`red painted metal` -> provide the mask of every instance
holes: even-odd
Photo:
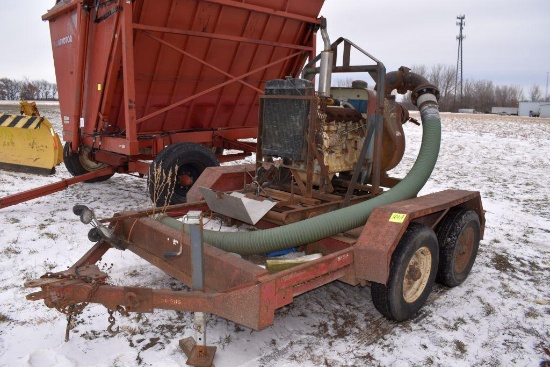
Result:
[[[64,140],[72,143],[72,149],[76,150],[81,139],[85,145],[126,156],[129,162],[138,160],[144,151],[151,159],[166,145],[189,137],[181,135],[174,141],[170,135],[194,132],[212,132],[203,136],[200,143],[212,145],[215,138],[227,131],[233,131],[230,135],[247,138],[255,138],[258,115],[258,98],[267,80],[298,75],[306,59],[315,54],[315,28],[320,22],[316,19],[325,0],[253,0],[245,2],[236,0],[174,0],[162,1],[144,0],[107,2],[96,8],[93,1],[68,0],[58,3],[43,17],[50,25],[61,111],[64,122]],[[126,165],[130,171],[134,165]],[[102,154],[95,157],[101,161]]]
[[[0,198],[0,209],[40,197],[64,190],[71,185],[99,177],[108,175],[113,173],[113,167],[108,167],[100,170],[94,171],[67,179],[62,179],[61,181],[51,184],[43,186],[16,194],[7,196],[3,198]]]

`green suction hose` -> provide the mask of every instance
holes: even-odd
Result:
[[[205,230],[203,234],[205,242],[225,251],[245,255],[266,253],[290,248],[320,240],[347,231],[365,224],[371,213],[376,207],[416,197],[429,178],[435,166],[439,152],[441,135],[441,124],[436,97],[430,93],[426,93],[418,97],[423,128],[422,144],[416,161],[411,169],[401,182],[387,192],[364,202],[298,222],[274,228],[249,232],[234,232],[230,233]],[[182,223],[170,217],[164,217],[161,222],[180,231]]]

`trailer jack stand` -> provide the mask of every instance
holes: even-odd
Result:
[[[191,239],[191,256],[193,268],[192,279],[192,290],[202,292],[204,289],[204,270],[203,247],[203,238],[202,233],[203,225],[201,211],[190,211],[184,218],[185,225],[188,226]],[[204,312],[194,312],[194,328],[196,332],[197,342],[193,344],[189,351],[186,351],[180,340],[180,345],[188,357],[186,364],[198,367],[211,367],[216,350],[215,346],[206,346],[206,318]]]
[[[194,312],[194,328],[196,332],[196,342],[190,337],[191,341],[184,344],[186,339],[180,340],[180,345],[184,351],[188,358],[186,364],[189,365],[199,367],[209,367],[213,366],[213,359],[217,348],[214,346],[206,346],[206,320],[204,312]]]
[[[190,365],[195,360],[192,360],[193,351],[198,347],[194,338],[192,337],[188,337],[180,340],[179,343],[180,347],[188,358],[187,364]],[[206,346],[206,355],[210,357],[207,363],[206,360],[204,364],[210,367],[215,367],[212,361],[217,347]],[[199,366],[199,364],[194,365]],[[202,363],[200,366],[203,366]]]

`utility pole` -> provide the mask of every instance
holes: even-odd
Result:
[[[461,15],[457,16],[458,21],[455,23],[460,27],[459,34],[456,38],[458,41],[458,46],[457,65],[455,83],[455,94],[454,101],[456,105],[458,90],[460,90],[460,98],[459,102],[461,102],[463,97],[463,55],[462,44],[465,37],[463,34],[463,29],[465,26],[465,15]]]

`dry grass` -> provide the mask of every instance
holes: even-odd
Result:
[[[152,162],[152,170],[153,174],[148,176],[148,186],[153,187],[153,191],[148,198],[151,200],[153,211],[153,215],[164,213],[169,205],[174,192],[178,167],[177,166],[166,172],[162,167],[162,160],[160,163]],[[161,201],[165,202],[163,206],[159,207],[156,204]]]

